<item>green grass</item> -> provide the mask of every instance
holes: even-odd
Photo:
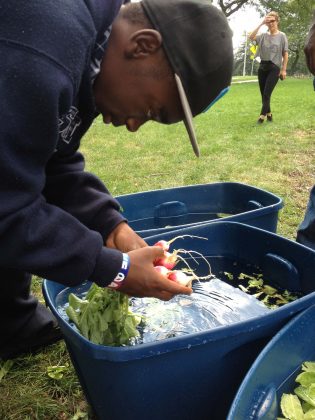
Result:
[[[87,169],[97,173],[106,183],[111,192],[115,195],[138,191],[201,183],[228,181],[242,182],[263,188],[281,196],[285,202],[285,207],[280,216],[279,232],[287,237],[294,238],[297,225],[302,217],[309,190],[314,181],[312,174],[314,161],[314,117],[315,105],[311,79],[288,79],[283,82],[279,82],[272,98],[272,108],[275,122],[256,125],[260,110],[260,99],[257,82],[232,85],[230,92],[215,105],[211,111],[195,118],[195,123],[201,151],[200,159],[195,158],[188,140],[183,124],[164,126],[148,122],[137,134],[130,134],[123,128],[104,128],[101,118],[96,121],[94,127],[85,138],[82,144],[87,160]]]
[[[94,125],[82,142],[82,150],[86,157],[87,169],[97,174],[106,184],[113,195],[162,188],[193,184],[229,181],[246,183],[270,191],[283,198],[285,205],[279,216],[278,234],[294,240],[298,224],[302,220],[310,189],[314,182],[315,130],[314,126],[315,104],[311,79],[289,79],[279,82],[272,97],[273,123],[256,124],[260,109],[260,97],[257,82],[232,85],[230,92],[215,105],[211,111],[196,118],[195,122],[201,151],[200,159],[195,158],[182,123],[165,127],[154,123],[147,123],[138,133],[132,134],[121,128],[104,127],[101,119],[97,119]],[[16,360],[12,368],[0,382],[0,418],[8,420],[33,419],[60,419],[83,418],[88,409],[64,345],[60,342],[34,357],[28,356]],[[60,381],[49,378],[46,371],[48,366],[61,365],[70,364]],[[36,279],[34,289],[39,294],[41,280]]]

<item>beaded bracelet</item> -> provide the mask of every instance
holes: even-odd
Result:
[[[117,289],[121,287],[128,274],[128,273],[130,266],[130,259],[128,254],[124,253],[123,252],[123,257],[121,269],[120,270],[112,282],[107,286],[108,288]]]

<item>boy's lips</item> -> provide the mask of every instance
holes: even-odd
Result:
[[[127,126],[128,125],[124,122],[120,121],[111,115],[109,114],[105,114],[107,115],[103,115],[103,120],[104,124],[108,124],[107,125],[111,124],[116,127],[122,126],[125,125]]]
[[[108,124],[112,123],[112,119],[111,115],[106,114],[108,115],[103,115],[103,120],[104,124]]]

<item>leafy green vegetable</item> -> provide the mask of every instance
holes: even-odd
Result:
[[[307,388],[302,386],[297,387],[294,391],[298,397],[311,405],[315,408],[315,384],[314,384]]]
[[[237,279],[243,282],[243,284],[238,284],[238,287],[244,292],[252,295],[262,302],[270,309],[275,309],[297,299],[299,296],[292,293],[287,290],[281,291],[276,289],[276,288],[266,284],[261,273],[256,275],[251,275],[243,273],[240,273]],[[233,281],[234,279],[233,274],[224,271],[224,274],[228,280]]]
[[[315,372],[315,362],[304,362],[302,366],[302,371],[309,372]]]
[[[233,278],[234,278],[232,273],[226,272],[224,272],[224,273],[229,280],[233,280]]]
[[[315,372],[302,372],[301,375],[300,373],[296,379],[296,382],[300,383],[303,387],[309,387],[313,384],[315,384]]]
[[[65,309],[70,320],[73,321],[83,336],[94,343],[112,346],[118,346],[125,345],[130,343],[130,339],[139,335],[137,328],[142,318],[130,310],[128,296],[114,290],[100,287],[93,283],[87,294],[85,299],[81,299],[73,294],[69,294],[69,306]]]
[[[302,366],[302,372],[296,377],[296,381],[301,385],[294,389],[295,394],[284,394],[282,395],[280,404],[282,412],[286,419],[295,420],[315,420],[315,362],[304,362]]]
[[[307,411],[304,415],[304,420],[314,420],[315,418],[315,409],[314,409]]]
[[[310,404],[304,401],[302,401],[302,406],[304,413],[305,413],[314,409],[314,407]]]
[[[304,413],[299,399],[296,395],[288,394],[283,394],[280,405],[281,407],[282,412],[285,417],[291,420],[302,420],[304,417]]]

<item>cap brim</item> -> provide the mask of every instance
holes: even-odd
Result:
[[[196,137],[195,131],[193,123],[193,118],[189,104],[180,78],[176,73],[175,75],[175,79],[180,99],[184,113],[184,121],[189,137],[192,147],[196,156],[198,157],[200,156],[200,152]]]

